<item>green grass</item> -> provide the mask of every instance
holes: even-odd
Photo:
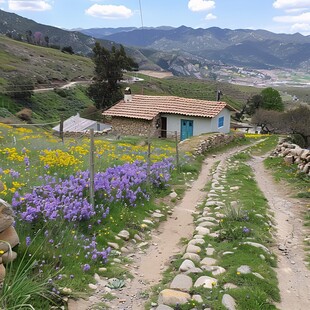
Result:
[[[272,254],[268,254],[261,249],[241,243],[248,241],[260,243],[268,247],[273,244],[270,225],[269,226],[268,205],[266,199],[258,188],[251,169],[247,162],[251,157],[251,153],[260,154],[274,145],[275,136],[261,142],[255,147],[250,148],[233,156],[226,174],[226,182],[222,184],[229,193],[217,192],[226,204],[226,208],[219,210],[227,216],[219,222],[218,226],[213,227],[211,231],[219,231],[219,238],[213,238],[209,236],[204,237],[205,245],[210,244],[216,250],[214,257],[218,260],[216,265],[224,267],[227,271],[218,277],[218,285],[211,290],[201,288],[192,288],[190,294],[200,294],[203,299],[203,305],[191,301],[179,308],[183,310],[212,308],[210,309],[225,310],[221,302],[224,292],[234,297],[237,303],[237,309],[249,309],[253,310],[268,309],[276,309],[274,303],[280,300],[276,275],[273,269],[276,265],[276,257]],[[169,268],[165,273],[163,281],[153,289],[153,297],[146,306],[148,310],[151,301],[156,302],[159,292],[169,286],[183,260],[181,256],[176,256]],[[238,274],[236,269],[242,265],[247,265],[251,267],[252,271],[260,274],[265,279],[261,279],[252,274]],[[194,282],[199,277],[205,275],[213,277],[211,272],[204,271],[196,275],[190,274]],[[238,288],[224,291],[222,286],[226,283],[234,283]],[[237,191],[228,191],[231,186],[240,186]],[[238,208],[229,206],[232,201],[237,201]],[[204,249],[199,254],[202,260],[205,256]],[[228,251],[233,251],[233,255],[221,255]],[[211,206],[210,217],[216,211]],[[229,145],[221,149],[227,151]],[[205,190],[210,189],[210,183]],[[245,233],[244,228],[249,229]],[[244,143],[249,143],[248,139]]]
[[[276,182],[280,182],[289,183],[293,193],[293,195],[302,198],[310,198],[310,189],[309,187],[310,177],[303,173],[299,171],[296,164],[292,165],[289,165],[285,163],[282,157],[277,158],[271,157],[265,160],[264,163],[265,167],[269,169],[272,173]]]

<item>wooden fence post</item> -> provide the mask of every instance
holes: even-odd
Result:
[[[94,205],[94,167],[95,163],[94,162],[94,154],[95,150],[94,143],[94,129],[90,129],[90,181],[89,188],[90,202],[94,208]]]
[[[179,161],[179,155],[178,140],[178,135],[177,131],[175,131],[175,135],[176,151],[176,159],[177,171],[180,172]]]

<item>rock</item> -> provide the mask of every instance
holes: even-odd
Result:
[[[17,253],[13,251],[9,251],[5,253],[4,253],[1,258],[2,259],[2,263],[6,264],[13,261],[17,258]]]
[[[8,243],[5,243],[0,241],[0,250],[4,251],[5,252],[9,251],[9,249],[8,242],[12,248],[19,244],[19,238],[13,226],[9,226],[9,227],[0,233],[0,240],[2,240],[6,241]],[[0,216],[1,218],[1,214]]]
[[[107,270],[107,268],[103,267],[101,267],[97,270],[101,272],[106,272]]]
[[[208,256],[212,256],[214,254],[215,250],[214,248],[209,247],[207,248],[206,249],[206,255]]]
[[[240,189],[240,187],[238,186],[233,186],[235,187],[230,187],[231,192],[232,191],[236,191]]]
[[[228,294],[224,294],[222,298],[222,303],[224,307],[228,310],[235,310],[236,308],[236,303],[233,297]]]
[[[192,245],[203,244],[206,242],[202,239],[197,238],[190,240],[188,244],[188,245]]]
[[[238,288],[238,286],[232,283],[227,283],[223,285],[223,287],[225,290],[228,289],[233,289]]]
[[[215,260],[217,259],[207,257],[203,259],[200,263],[201,266],[211,266],[215,265],[217,261]]]
[[[235,253],[231,251],[225,251],[227,252],[223,252],[222,256],[223,254],[223,256],[227,255],[231,255]]]
[[[137,234],[135,234],[134,236],[134,240],[135,239],[138,241],[142,241],[142,238]]]
[[[200,218],[197,220],[198,223],[206,221],[217,222],[219,221],[213,217],[208,216],[204,216]]]
[[[150,244],[147,242],[143,242],[139,244],[138,247],[140,248],[148,246]]]
[[[248,274],[252,272],[250,267],[247,265],[244,265],[240,266],[237,270],[237,272],[240,272],[242,274]]]
[[[212,273],[213,276],[217,276],[226,272],[226,269],[220,266],[214,266],[210,268],[213,268]]]
[[[188,276],[183,274],[180,274],[175,277],[170,285],[170,289],[174,289],[179,290],[185,292],[189,292],[193,284],[193,282],[192,278]]]
[[[202,276],[198,278],[194,284],[194,287],[198,287],[203,286],[205,288],[211,289],[215,286],[217,285],[217,279],[207,276]]]
[[[186,276],[188,274],[198,274],[203,272],[202,269],[195,267],[193,268],[192,268],[185,272]]]
[[[193,300],[199,303],[203,303],[203,299],[202,299],[201,295],[196,295],[198,294],[192,296],[192,300]]]
[[[173,290],[169,289],[165,289],[159,293],[158,304],[174,305],[182,305],[187,303],[191,298],[191,296],[187,293]]]
[[[144,218],[143,223],[149,225],[154,225],[154,223],[150,220],[145,219]]]
[[[97,285],[95,285],[91,283],[87,285],[89,286],[88,287],[93,290],[96,290],[98,288]]]
[[[112,248],[118,250],[120,247],[117,243],[109,242],[108,241],[108,245]]]
[[[179,271],[184,272],[185,272],[192,268],[195,268],[195,265],[191,260],[187,259],[184,261],[183,262],[179,268]]]
[[[172,310],[174,309],[170,307],[165,305],[160,305],[154,310]]]
[[[194,253],[185,253],[182,258],[184,259],[188,259],[195,262],[200,262],[201,259],[199,255]]]
[[[130,233],[126,230],[122,230],[122,231],[118,233],[118,236],[123,239],[127,241],[127,239],[128,241],[130,237]]]
[[[0,198],[0,232],[1,232],[8,228],[13,224],[14,220],[14,213],[12,208],[11,205],[6,202]]]
[[[151,216],[154,218],[160,219],[159,218],[165,217],[165,215],[160,213],[154,212]]]
[[[257,248],[261,248],[264,251],[269,254],[271,254],[270,250],[268,248],[261,244],[253,242],[244,242],[240,244],[246,244]]]
[[[186,252],[189,253],[193,253],[197,254],[201,252],[201,248],[195,245],[189,244],[187,247]]]
[[[174,191],[169,194],[169,195],[172,199],[177,197],[178,196],[176,192],[175,193]]]
[[[204,235],[202,236],[208,235],[210,234],[210,230],[207,228],[198,226],[199,227],[196,227],[195,231],[200,235]]]
[[[217,224],[214,223],[209,221],[207,221],[199,223],[198,227],[213,227],[217,225]]]
[[[2,283],[5,277],[6,271],[6,270],[3,264],[0,264],[0,283]]]
[[[263,280],[264,280],[264,278],[261,274],[254,272],[253,271],[253,275],[254,275],[259,278]]]

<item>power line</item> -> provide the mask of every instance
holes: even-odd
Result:
[[[139,0],[140,14],[141,21],[142,29],[144,28],[143,20],[143,16],[142,9],[141,0]]]

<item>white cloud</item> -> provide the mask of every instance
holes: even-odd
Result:
[[[49,10],[53,7],[48,3],[48,1],[35,0],[29,1],[25,0],[8,0],[8,5],[10,10],[17,11],[23,11],[21,10],[30,11],[44,11]]]
[[[295,14],[300,13],[306,11],[308,11],[308,8],[297,8],[293,9],[289,9],[285,10],[285,13],[290,14]]]
[[[94,4],[85,11],[86,14],[91,16],[96,17],[107,19],[119,19],[128,18],[132,16],[133,14],[132,10],[122,5],[116,6],[118,5],[104,5]]]
[[[297,23],[293,25],[292,26],[291,28],[293,32],[300,32],[304,33],[306,32],[310,32],[310,24],[304,23]]]
[[[215,14],[210,13],[206,15],[208,16],[205,17],[205,20],[213,20],[217,19],[217,16],[213,15]]]
[[[310,24],[310,12],[308,12],[298,15],[293,15],[277,16],[273,18],[274,21],[284,23],[292,23],[301,24],[306,23]]]
[[[5,3],[5,0],[0,0],[0,4],[3,3]]]
[[[277,9],[295,8],[306,8],[310,6],[310,0],[277,0],[273,3],[273,7]]]
[[[208,10],[214,9],[215,7],[215,1],[203,0],[189,0],[188,5],[188,7],[191,11],[196,12]]]

